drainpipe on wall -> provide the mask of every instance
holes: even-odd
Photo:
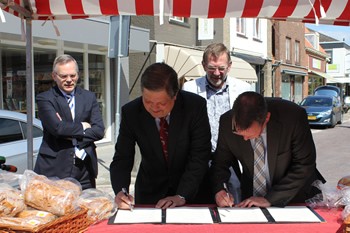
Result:
[[[281,65],[281,61],[275,61],[273,65],[272,63],[272,80],[271,78],[272,86],[272,97],[275,97],[275,73],[277,68]]]

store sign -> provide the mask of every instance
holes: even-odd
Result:
[[[327,72],[334,73],[339,72],[339,68],[338,64],[327,64]]]
[[[108,57],[111,58],[123,57],[128,56],[129,52],[129,46],[130,24],[130,16],[111,16],[110,19],[108,49]],[[121,27],[121,32],[120,30]]]

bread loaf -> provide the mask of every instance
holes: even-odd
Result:
[[[9,216],[14,216],[18,213],[22,211],[26,208],[22,194],[17,190],[9,188],[4,188],[0,190],[0,217]]]
[[[76,208],[76,201],[78,197],[75,192],[70,191],[59,187],[55,182],[48,179],[44,180],[33,177],[27,184],[24,194],[24,200],[27,205],[39,210],[47,211],[55,215],[62,216],[69,213],[73,212]]]
[[[84,190],[78,200],[79,206],[83,208],[88,209],[88,217],[89,221],[93,222],[97,222],[108,218],[112,215],[113,215],[115,208],[115,203],[113,197],[112,197],[108,194],[96,189],[91,188],[93,189],[88,189]]]
[[[79,201],[80,206],[85,208],[88,209],[88,217],[90,221],[95,222],[105,219],[111,216],[114,206],[113,202],[109,199],[105,197],[95,197],[97,198],[85,199],[80,198]]]
[[[55,182],[60,188],[74,192],[78,197],[81,194],[82,190],[82,188],[78,181],[73,182],[75,181],[74,180],[66,178],[67,179],[56,180]]]

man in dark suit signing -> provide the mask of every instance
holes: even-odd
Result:
[[[39,150],[39,154],[35,166],[34,171],[45,176],[62,178],[71,177],[79,181],[84,189],[96,187],[97,167],[97,157],[94,142],[103,138],[104,134],[104,126],[99,106],[94,93],[83,89],[77,86],[79,78],[79,73],[78,65],[75,59],[69,55],[61,55],[56,58],[53,65],[52,77],[56,85],[47,91],[37,95],[36,100],[38,107],[38,114],[43,126],[44,131],[43,140]]]
[[[223,186],[230,176],[229,167],[232,165],[241,181],[242,202],[236,206],[240,207],[255,207],[284,206],[290,203],[303,203],[307,199],[312,197],[320,191],[311,184],[316,180],[325,181],[316,168],[316,151],[305,110],[296,104],[285,100],[274,98],[265,98],[256,92],[245,92],[237,97],[231,110],[222,115],[220,121],[218,145],[211,168],[211,177],[217,206],[232,206],[234,202],[232,196],[227,194]],[[242,164],[242,174],[239,168],[238,161]]]
[[[116,196],[115,201],[119,208],[128,209],[133,201],[133,197],[122,192],[122,188],[129,189],[135,154],[135,143],[140,148],[141,160],[135,184],[135,204],[153,204],[158,208],[165,208],[179,206],[198,201],[196,198],[201,181],[207,171],[211,150],[211,135],[205,99],[195,94],[179,90],[177,73],[169,66],[164,63],[156,63],[149,66],[141,76],[141,86],[142,96],[130,102],[122,107],[122,111],[119,135],[115,148],[115,153],[110,167],[111,183]],[[167,147],[165,151],[161,139],[163,125],[162,121],[168,123],[168,132]]]

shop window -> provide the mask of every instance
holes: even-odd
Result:
[[[13,111],[18,111],[25,112],[26,110],[25,106],[26,94],[26,63],[25,49],[18,47],[12,47],[10,48],[4,48],[2,51],[2,66],[1,68],[2,72],[1,76],[2,80],[1,84],[2,86],[2,97],[3,101],[1,104],[1,108]]]
[[[105,93],[106,95],[105,88],[105,63],[104,56],[102,55],[89,54],[88,58],[89,62],[89,90],[95,93],[98,102],[100,107],[100,110],[103,116],[106,116],[106,112],[105,101],[106,100]]]
[[[56,51],[52,50],[37,50],[35,51],[34,52],[34,69],[35,91],[35,95],[48,90],[53,86],[55,85],[55,83],[52,77],[52,69],[54,60],[56,56]]]
[[[83,53],[76,52],[72,52],[66,51],[65,53],[70,55],[77,61],[79,69],[79,79],[77,84],[82,88],[85,89],[87,88],[84,88],[84,58]]]

